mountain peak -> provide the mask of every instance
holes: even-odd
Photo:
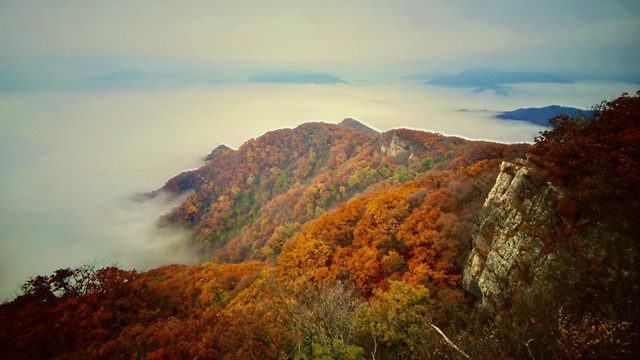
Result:
[[[206,156],[205,161],[210,161],[214,159],[224,152],[232,149],[224,144],[220,144],[222,145],[219,145]]]
[[[376,130],[375,130],[364,124],[352,118],[345,118],[345,119],[338,124],[338,125],[349,128],[365,132],[369,134],[378,135],[381,133]]]

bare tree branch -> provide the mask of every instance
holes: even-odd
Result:
[[[439,328],[433,324],[430,325],[444,338],[444,339],[447,343],[449,345],[465,357],[469,359],[471,358],[462,350],[455,345]]]

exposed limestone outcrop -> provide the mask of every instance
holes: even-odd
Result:
[[[380,146],[379,151],[382,156],[390,156],[394,157],[401,156],[407,156],[411,159],[413,155],[413,151],[412,147],[415,145],[411,141],[400,136],[399,137],[398,132],[392,130],[382,133],[380,137]]]
[[[578,353],[589,354],[589,358],[634,358],[630,348],[637,348],[638,336],[634,327],[640,317],[640,283],[637,269],[640,257],[638,234],[630,220],[636,215],[619,213],[620,217],[612,220],[588,213],[588,205],[573,186],[563,187],[548,180],[546,172],[526,160],[501,163],[500,172],[492,189],[489,193],[472,235],[472,249],[462,271],[462,286],[476,297],[476,305],[480,313],[490,316],[492,322],[508,336],[519,340],[531,359],[558,358],[562,351],[567,358],[579,357]],[[617,204],[597,204],[613,209]]]
[[[518,288],[526,289],[525,293],[543,284],[536,284],[536,279],[544,276],[545,271],[554,255],[542,252],[542,240],[536,235],[551,232],[558,220],[555,211],[557,205],[563,196],[562,190],[556,187],[536,172],[535,165],[523,160],[512,163],[503,162],[497,179],[484,204],[483,214],[476,227],[473,237],[473,247],[463,273],[463,287],[480,299],[483,306],[501,307]]]

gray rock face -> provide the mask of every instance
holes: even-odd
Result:
[[[502,337],[516,339],[524,345],[530,358],[571,358],[583,356],[598,358],[633,358],[630,348],[637,348],[637,333],[629,328],[613,335],[601,336],[580,348],[574,347],[576,342],[566,334],[574,331],[582,336],[590,333],[590,329],[606,328],[610,324],[637,324],[640,317],[640,282],[638,272],[640,253],[637,229],[627,218],[632,219],[634,215],[621,215],[612,222],[587,215],[580,217],[561,217],[556,210],[576,201],[576,188],[560,186],[550,182],[541,170],[529,162],[522,160],[501,164],[501,171],[487,198],[472,235],[472,249],[462,271],[462,286],[477,297],[475,304],[480,314],[488,315],[492,324],[502,331]],[[518,358],[528,358],[523,351]],[[601,352],[590,352],[597,347]],[[610,356],[612,349],[618,352]]]
[[[501,171],[484,204],[483,214],[476,227],[473,237],[473,247],[463,273],[463,287],[480,299],[483,306],[502,307],[514,293],[524,293],[544,284],[536,284],[536,279],[543,275],[554,255],[542,252],[542,241],[536,233],[552,231],[557,221],[555,210],[563,195],[562,191],[536,173],[535,165],[523,160],[512,163],[506,162],[501,163]]]
[[[411,157],[413,156],[413,150],[412,148],[413,144],[409,140],[405,139],[398,135],[399,134],[392,130],[381,134],[380,148],[379,151],[382,156],[390,156],[394,157],[404,155]]]

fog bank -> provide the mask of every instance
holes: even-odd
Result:
[[[355,118],[382,131],[399,127],[426,129],[476,139],[487,139],[504,142],[531,142],[541,128],[526,123],[493,119],[496,112],[534,106],[559,105],[587,108],[605,98],[614,98],[624,91],[635,91],[629,84],[592,84],[514,85],[509,97],[498,96],[491,92],[475,93],[468,90],[404,84],[357,86],[343,84],[317,85],[240,84],[172,89],[78,92],[33,92],[0,94],[0,271],[0,301],[9,298],[28,277],[51,272],[57,268],[78,266],[86,263],[113,264],[126,268],[146,269],[172,263],[192,263],[200,260],[185,247],[188,233],[157,231],[155,220],[181,200],[160,198],[142,203],[132,200],[135,194],[154,190],[183,169],[198,167],[213,148],[222,143],[236,148],[246,141],[272,129],[295,126],[308,121],[338,122],[347,117]]]

